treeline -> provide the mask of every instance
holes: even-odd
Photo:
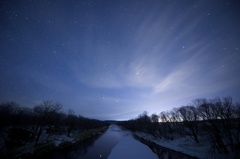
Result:
[[[4,127],[11,128],[8,136],[13,138],[18,136],[21,140],[25,140],[19,137],[24,137],[29,138],[30,135],[35,142],[36,146],[39,141],[40,137],[43,131],[44,131],[50,136],[57,133],[67,133],[69,137],[73,131],[79,131],[79,132],[91,129],[102,127],[108,124],[100,120],[85,118],[87,117],[79,116],[75,115],[74,111],[69,110],[67,114],[60,111],[62,109],[62,105],[60,103],[49,101],[45,101],[37,105],[32,108],[26,107],[20,107],[17,103],[13,102],[8,102],[0,104],[0,132]]]
[[[231,97],[227,97],[223,98],[207,99],[203,98],[194,100],[193,104],[179,107],[180,108],[175,108],[169,111],[164,111],[158,114],[153,114],[149,116],[146,111],[135,119],[130,120],[121,122],[119,124],[133,131],[138,131],[147,133],[157,137],[166,139],[173,140],[176,135],[187,136],[191,137],[196,143],[201,143],[200,136],[207,135],[211,141],[213,149],[218,151],[220,153],[229,153],[229,151],[236,152],[234,151],[239,151],[240,145],[240,103],[233,103]]]

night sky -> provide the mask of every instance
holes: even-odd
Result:
[[[134,118],[145,110],[150,113],[157,113],[191,103],[194,99],[203,97],[208,98],[231,96],[234,102],[240,102],[240,0],[94,0],[90,1],[72,0],[0,0],[0,102],[14,101],[23,106],[32,107],[46,100],[57,101],[63,105],[63,111],[70,109],[74,110],[76,114],[92,118],[121,120]]]

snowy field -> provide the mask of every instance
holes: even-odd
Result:
[[[125,137],[112,149],[112,150],[109,156],[108,155],[108,159],[158,159],[157,155],[154,153],[152,151],[149,147],[136,140],[130,135]]]

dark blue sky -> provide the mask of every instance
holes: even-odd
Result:
[[[66,0],[27,0],[23,1],[11,0],[1,0],[0,7],[0,102],[15,101],[22,105],[31,107],[45,100],[57,101],[63,104],[64,110],[73,109],[75,113],[88,117],[102,119],[131,119],[146,110],[150,113],[157,113],[190,103],[194,99],[204,97],[209,98],[231,96],[236,103],[240,98],[240,2],[236,0],[123,0],[94,0],[90,1]]]

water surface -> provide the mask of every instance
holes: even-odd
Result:
[[[131,132],[123,129],[120,127],[116,125],[110,125],[106,132],[99,137],[98,138],[94,138],[90,141],[85,142],[80,144],[73,148],[69,151],[65,152],[61,152],[58,154],[56,156],[57,159],[67,158],[68,159],[95,159],[99,158],[103,159],[107,159],[107,158],[111,152],[111,151],[119,142],[123,137],[128,135],[132,133]]]

